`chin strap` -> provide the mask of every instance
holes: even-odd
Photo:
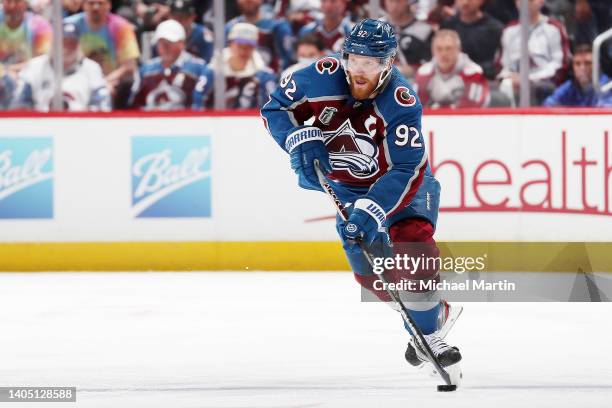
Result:
[[[388,65],[387,69],[382,72],[379,78],[379,80],[377,86],[373,92],[374,93],[375,93],[383,89],[389,81],[391,72],[393,67],[393,63],[395,58],[395,54],[393,54],[388,57]]]
[[[390,79],[391,67],[389,67],[389,68],[381,73],[378,83],[377,87],[374,89],[371,95],[376,94],[384,88]]]

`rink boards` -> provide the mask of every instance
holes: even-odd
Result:
[[[258,115],[225,114],[202,116],[185,114],[4,117],[0,145],[0,270],[219,270],[344,270],[348,267],[341,254],[333,223],[333,210],[325,195],[299,189],[285,154],[267,134]],[[598,270],[612,270],[608,256],[612,227],[612,164],[610,127],[612,111],[547,111],[513,112],[467,111],[460,115],[442,111],[423,117],[423,134],[429,150],[430,164],[442,186],[441,210],[436,237],[440,242],[483,242],[495,251],[521,255],[526,242],[560,242],[543,248],[553,255],[564,249],[579,264],[586,253]],[[518,256],[507,256],[510,270]]]

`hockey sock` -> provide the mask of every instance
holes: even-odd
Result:
[[[426,310],[422,310],[423,302],[417,303],[406,302],[405,304],[411,316],[424,335],[434,333],[437,329],[438,316],[440,307],[439,301],[431,308]],[[411,335],[413,334],[405,322],[404,327]],[[421,310],[415,310],[415,308],[419,308]]]

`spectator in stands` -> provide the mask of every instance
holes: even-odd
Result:
[[[419,20],[424,21],[428,20],[430,13],[434,11],[438,5],[438,0],[413,0],[412,3],[414,3],[414,11],[415,17]]]
[[[256,26],[248,23],[235,23],[228,34],[229,45],[214,57],[211,65],[216,71],[219,64],[217,59],[221,57],[221,64],[226,82],[226,108],[231,109],[246,109],[262,107],[269,100],[269,95],[276,87],[276,75],[268,68],[257,50],[258,30]],[[209,105],[213,99],[211,95]]]
[[[474,62],[481,66],[487,78],[492,80],[496,77],[495,58],[495,54],[499,47],[500,39],[503,28],[502,24],[487,14],[481,11],[484,0],[455,0],[455,4],[457,9],[457,14],[449,18],[442,22],[441,28],[450,29],[456,31],[461,39],[462,49]]]
[[[567,31],[569,31],[568,27],[573,19],[574,5],[572,4],[575,0],[554,0],[545,0],[544,8],[543,9],[543,13],[560,21],[565,27]]]
[[[544,106],[570,106],[593,107],[612,107],[612,91],[599,95],[594,91],[592,81],[592,49],[590,45],[580,45],[575,48],[572,61],[573,79],[568,80],[555,90],[556,91],[544,101]],[[600,81],[602,85],[607,83],[611,80],[605,74],[601,74]]]
[[[325,53],[339,52],[342,47],[345,38],[350,32],[352,27],[350,21],[346,16],[347,4],[347,0],[321,0],[321,9],[323,16],[319,19],[308,24],[301,29],[299,33],[299,38],[311,33],[318,36],[323,42],[325,46]]]
[[[120,7],[117,11],[118,14],[127,19],[136,25],[139,32],[150,31],[155,30],[158,24],[168,18],[170,14],[170,0],[134,0],[128,7],[124,6]]]
[[[431,24],[435,32],[439,27],[440,23],[445,20],[452,16],[455,12],[454,5],[454,0],[425,0],[430,2],[427,8],[422,6],[420,1],[419,4],[421,10],[417,12],[417,18],[426,20],[430,24]],[[428,13],[424,18],[421,13],[428,8],[430,8]]]
[[[612,27],[612,8],[609,0],[575,0],[575,23],[573,33],[573,44],[592,44],[597,35]],[[612,77],[612,40],[607,40],[602,46],[600,53],[600,61],[602,70]]]
[[[287,21],[280,19],[276,19],[272,16],[266,15],[261,11],[262,0],[236,0],[242,14],[226,23],[226,36],[235,24],[243,22],[253,24],[259,29],[258,40],[258,50],[266,65],[270,67],[273,71],[277,73],[286,68],[293,63],[293,45],[294,41],[290,26]]]
[[[212,19],[212,12],[213,0],[194,0],[194,4],[196,12],[196,21],[201,22],[207,22]],[[226,14],[226,19],[229,20],[227,13]],[[225,2],[228,3],[234,3],[232,2]]]
[[[110,12],[111,4],[110,0],[84,0],[84,12],[66,18],[64,22],[75,24],[79,33],[79,42],[84,55],[100,64],[113,98],[113,104],[115,108],[125,108],[125,102],[128,98],[133,76],[137,68],[137,61],[140,54],[136,37],[131,24],[123,18]]]
[[[510,22],[519,18],[519,16],[515,0],[487,0],[484,4],[482,8],[483,11],[491,16],[505,25],[509,24]]]
[[[83,1],[84,0],[62,0],[63,10],[63,16],[66,17],[76,14],[82,11]]]
[[[565,28],[557,21],[540,13],[545,0],[529,0],[529,22],[530,26],[528,44],[530,67],[529,77],[532,90],[531,103],[540,105],[546,97],[554,91],[556,84],[563,80],[567,72],[569,56],[569,45]],[[517,22],[513,22],[504,29],[502,35],[500,60],[502,69],[498,77],[503,80],[499,89],[505,90],[509,97],[516,99],[520,85],[520,78],[519,73],[521,49],[520,42],[520,26]],[[521,0],[516,0],[518,6]]]
[[[63,98],[63,109],[70,111],[85,111],[90,110],[99,111],[103,110],[108,111],[111,107],[110,95],[100,66],[94,61],[84,57],[79,46],[79,34],[75,25],[70,23],[63,26],[63,68],[64,74],[61,86],[61,90]],[[49,111],[51,106],[57,84],[55,82],[55,74],[52,64],[52,60],[50,54],[44,54],[30,60],[20,72],[13,108],[18,109],[23,109],[41,111]]]
[[[180,23],[183,27],[186,33],[186,40],[185,47],[186,51],[202,59],[207,63],[211,60],[214,49],[214,43],[213,32],[203,24],[195,23],[196,15],[194,4],[191,0],[174,0],[171,5],[171,12],[170,17]]]
[[[0,11],[0,63],[4,65],[8,65],[11,73],[16,75],[26,62],[33,57],[47,53],[50,49],[52,36],[52,29],[49,23],[42,17],[27,11],[28,3],[24,0],[2,0],[2,11]]]
[[[306,67],[313,63],[325,55],[324,45],[319,37],[311,33],[300,38],[296,44],[296,53],[298,62],[288,68],[281,74],[281,78],[283,78],[289,74]]]
[[[386,20],[394,26],[398,41],[399,48],[396,63],[400,71],[406,77],[413,77],[419,66],[431,59],[431,47],[432,27],[427,23],[423,21],[417,20],[412,11],[411,6],[412,0],[385,0]]]
[[[274,13],[277,4],[277,0],[263,0],[262,3],[262,10],[266,13],[270,14]]]
[[[0,64],[0,110],[8,110],[11,106],[16,84],[14,79],[12,75]]]
[[[185,49],[186,34],[182,25],[173,19],[162,22],[157,28],[153,40],[156,45],[159,56],[141,66],[137,79],[134,83],[130,100],[130,106],[135,109],[154,110],[201,109],[213,84],[213,74],[203,60],[188,53]]]
[[[320,16],[321,0],[278,0],[275,5],[274,9],[275,15],[279,18],[286,17],[291,26],[293,34],[297,36],[302,27],[321,17]]]
[[[612,8],[609,0],[575,0],[574,9],[576,24],[575,41],[580,44],[585,43],[592,43],[595,37],[612,26]]]
[[[481,68],[476,64],[465,54],[461,52],[461,41],[456,31],[441,29],[435,35],[432,42],[432,48],[433,60],[419,67],[415,81],[418,94],[423,106],[436,108],[443,107],[459,108],[468,107],[484,107],[488,105],[489,99],[489,86]]]
[[[349,20],[353,23],[356,23],[362,20],[371,16],[370,5],[369,6],[370,0],[349,0],[347,8]],[[381,7],[384,0],[379,1]],[[377,18],[380,16],[376,16]]]

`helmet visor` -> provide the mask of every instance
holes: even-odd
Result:
[[[389,68],[390,64],[390,57],[380,58],[368,56],[364,56],[350,53],[343,53],[342,63],[345,71],[354,74],[363,74],[367,75],[378,74]]]

